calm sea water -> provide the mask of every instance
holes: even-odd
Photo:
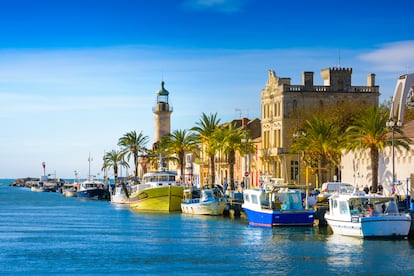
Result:
[[[246,220],[217,217],[191,216],[178,213],[172,214],[136,213],[124,208],[113,205],[106,201],[93,201],[65,198],[60,193],[36,193],[24,188],[8,187],[8,181],[0,181],[0,224],[0,274],[33,274],[37,275],[52,274],[64,274],[68,275],[83,274],[208,275],[219,274],[318,275],[324,274],[367,275],[395,275],[399,273],[414,274],[414,243],[410,240],[364,240],[334,236],[328,228],[276,228],[272,229],[249,227]]]

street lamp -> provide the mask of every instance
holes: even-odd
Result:
[[[402,126],[402,122],[400,121],[395,122],[395,120],[391,118],[386,122],[386,126],[391,129],[392,133],[392,182],[393,186],[396,182],[395,175],[395,154],[394,137],[394,133],[395,127],[400,127]]]
[[[244,181],[246,189],[250,189],[249,172],[247,164],[247,156],[248,158],[247,150],[247,146],[251,141],[250,139],[244,138],[240,140],[242,141],[240,142],[244,143],[245,147],[244,164]]]
[[[306,133],[303,131],[297,130],[299,131],[294,132],[293,137],[294,139],[298,139],[302,137],[302,136],[306,136]],[[298,175],[297,179],[298,181],[298,185],[300,185],[300,156],[301,152],[299,150],[297,154],[298,156]]]

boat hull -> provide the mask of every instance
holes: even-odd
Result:
[[[75,190],[63,190],[62,193],[63,196],[68,197],[77,197],[77,191]]]
[[[162,186],[164,187],[151,188],[145,189],[137,192],[131,195],[129,203],[132,210],[139,211],[153,211],[170,212],[181,211],[181,203],[183,199],[184,187],[178,186]]]
[[[96,188],[98,189],[89,189],[85,190],[77,191],[77,197],[84,199],[97,199],[95,200],[101,199],[105,199],[105,190]]]
[[[33,187],[35,186],[31,187],[31,191],[34,192],[46,192],[46,190],[42,187]]]
[[[265,209],[258,211],[243,207],[244,210],[247,216],[249,224],[255,226],[269,227],[284,226],[313,226],[314,223],[315,213],[313,210],[297,210],[288,211]]]
[[[340,220],[334,218],[326,213],[325,218],[328,224],[332,229],[334,233],[340,235],[364,238],[387,237],[395,237],[395,238],[408,236],[411,224],[411,217],[404,214],[400,214],[385,216],[363,217],[352,217],[350,221]]]
[[[128,204],[130,203],[129,199],[126,195],[122,194],[118,194],[114,195],[111,194],[111,197],[110,202],[113,204]]]
[[[181,204],[181,208],[182,212],[187,214],[202,215],[212,215],[216,216],[218,215],[222,215],[226,206],[226,202],[222,201],[207,202],[195,203],[191,203],[191,201],[189,202],[185,202]]]

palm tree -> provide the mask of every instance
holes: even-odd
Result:
[[[118,181],[118,166],[129,168],[129,163],[124,160],[124,156],[121,151],[112,150],[110,151],[105,153],[105,154],[103,158],[103,163],[102,170],[113,168],[114,172],[115,185]]]
[[[185,161],[185,153],[190,152],[194,152],[197,147],[197,138],[195,134],[186,130],[174,130],[170,135],[165,138],[166,142],[166,146],[170,154],[175,154],[180,167],[181,177],[185,176],[184,175]]]
[[[229,171],[230,185],[231,189],[234,190],[234,176],[235,154],[237,151],[243,154],[247,154],[248,152],[252,152],[252,147],[251,143],[248,143],[248,133],[241,128],[235,128],[233,124],[229,122],[229,124],[217,129],[214,133],[213,145],[217,150],[222,152],[226,156],[229,167]],[[243,137],[246,141],[242,142]]]
[[[327,181],[327,168],[329,164],[339,164],[341,155],[342,137],[339,132],[339,128],[327,119],[323,119],[314,115],[311,119],[305,122],[305,135],[293,141],[291,149],[294,152],[304,151],[306,158],[305,162],[310,166],[313,167],[317,166],[318,170],[318,184]]]
[[[356,118],[351,126],[346,129],[346,144],[345,146],[348,152],[351,150],[370,150],[371,168],[372,177],[371,182],[372,192],[376,193],[378,188],[378,171],[379,153],[384,151],[385,147],[392,146],[392,139],[390,139],[389,130],[386,126],[386,123],[388,119],[388,114],[387,110],[381,109],[376,106],[373,106],[368,109],[361,112],[359,116]],[[394,146],[398,149],[402,147],[408,150],[411,140],[405,136],[399,127],[395,127],[394,130],[398,135],[394,140]]]
[[[209,172],[209,180],[210,184],[215,183],[215,163],[214,158],[216,153],[216,149],[214,146],[214,133],[219,125],[220,119],[217,118],[217,113],[208,115],[203,112],[200,121],[196,122],[196,126],[191,129],[191,130],[196,132],[197,138],[201,144],[205,147],[205,150],[210,160],[209,165],[210,165]]]
[[[137,135],[136,131],[131,131],[126,133],[120,138],[117,145],[122,147],[122,154],[126,155],[127,160],[129,160],[132,154],[134,160],[135,172],[134,170],[135,175],[134,180],[136,183],[138,180],[138,162],[139,154],[142,153],[142,154],[146,152],[147,151],[146,146],[147,143],[149,138],[142,133],[142,131]]]

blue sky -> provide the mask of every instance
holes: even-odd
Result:
[[[382,1],[378,0],[316,1],[233,0],[1,0],[0,5],[0,123],[2,131],[0,138],[0,179],[42,175],[41,163],[45,160],[47,173],[68,178],[77,170],[80,177],[87,177],[89,152],[93,159],[91,166],[93,175],[99,173],[104,152],[117,148],[117,139],[130,130],[141,131],[153,141],[153,108],[162,79],[170,93],[170,102],[174,109],[172,116],[172,129],[189,129],[199,120],[201,113],[217,113],[223,122],[239,117],[260,118],[260,92],[265,87],[268,69],[274,70],[279,77],[291,77],[293,84],[300,84],[303,71],[315,71],[315,84],[323,85],[319,71],[325,67],[353,67],[352,81],[354,85],[366,85],[366,75],[374,72],[381,92],[381,100],[391,98],[398,75],[414,72],[414,45],[412,13],[414,2],[409,0]]]

